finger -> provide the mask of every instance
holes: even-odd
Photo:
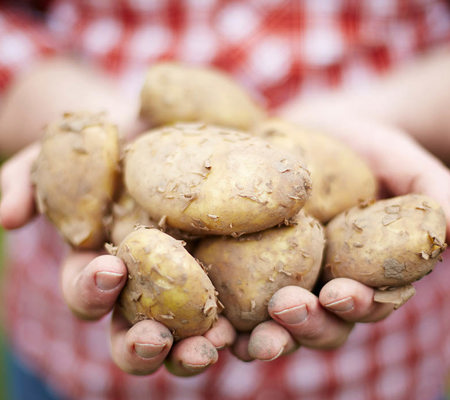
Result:
[[[196,375],[206,370],[211,365],[217,362],[218,358],[218,353],[214,345],[209,340],[202,336],[194,336],[182,340],[175,344],[169,357],[166,363],[167,369],[173,374],[179,376],[191,376]]]
[[[283,355],[288,354],[298,348],[298,344],[294,340],[290,334],[284,327],[273,321],[265,321],[253,329],[248,345],[248,353],[252,358],[264,361],[272,361]]]
[[[113,307],[121,290],[126,283],[127,271],[126,267],[119,258],[109,255],[99,255],[93,252],[88,252],[78,253],[74,252],[69,255],[62,266],[61,274],[63,296],[68,305],[75,314],[81,318],[86,319],[96,319],[100,318],[109,312]]]
[[[31,179],[31,171],[32,165],[38,154],[40,147],[37,143],[28,147],[6,162],[2,168],[0,177],[2,197],[0,203],[0,224],[6,229],[14,229],[22,226],[31,219],[34,214],[34,191]]]
[[[324,285],[320,292],[319,297],[320,304],[328,310],[346,321],[355,322],[374,322],[387,317],[394,309],[394,304],[384,303],[376,303],[374,300],[374,289],[369,287],[354,280],[346,278],[337,278],[330,281]]]
[[[238,334],[236,339],[234,343],[231,348],[231,353],[235,356],[242,361],[247,362],[254,360],[254,356],[253,358],[249,353],[249,348],[250,334],[245,333],[242,333]]]
[[[219,316],[217,321],[214,323],[213,327],[204,334],[204,337],[208,339],[215,347],[218,350],[222,349],[231,345],[235,341],[236,337],[236,333],[233,327],[229,321],[223,316]]]
[[[326,310],[321,306],[317,297],[307,290],[300,287],[292,286],[287,286],[277,291],[271,299],[269,303],[269,313],[274,320],[287,329],[293,337],[299,344],[307,347],[328,349],[338,347],[345,342],[354,324],[342,320]]]
[[[137,323],[131,327],[118,311],[114,311],[111,323],[111,327],[110,331],[111,335],[110,344],[112,357],[117,366],[127,373],[138,375],[143,375],[150,374],[155,371],[162,365],[172,346],[173,342],[173,338],[170,332],[164,325],[152,320],[144,320]]]

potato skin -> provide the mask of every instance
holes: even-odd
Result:
[[[158,229],[178,240],[184,241],[186,250],[190,251],[195,245],[195,241],[198,237],[183,231],[169,227],[165,224],[164,219],[157,222],[151,219],[146,211],[142,209],[130,195],[125,191],[122,192],[118,199],[113,203],[111,213],[105,220],[105,224],[108,232],[109,240],[114,246],[118,246],[125,238],[129,234],[139,227],[152,228]]]
[[[302,162],[285,152],[279,151],[260,139],[238,131],[201,124],[178,124],[174,126],[154,130],[140,136],[127,149],[124,161],[124,179],[127,190],[140,206],[146,210],[152,219],[158,221],[164,217],[168,225],[197,235],[214,234],[240,234],[258,231],[274,226],[296,215],[308,197],[311,183],[309,173],[303,166]]]
[[[265,117],[263,111],[240,86],[223,73],[211,68],[203,68],[165,62],[153,65],[148,72],[141,93],[141,116],[155,127],[179,122],[200,121],[212,124],[246,130]]]
[[[305,211],[320,221],[325,223],[338,214],[362,202],[375,199],[377,191],[377,182],[373,174],[363,160],[346,145],[330,136],[316,132],[308,131],[296,125],[280,119],[272,118],[262,123],[255,128],[255,133],[276,146],[290,151],[303,157],[312,179],[312,190],[311,195],[305,205]]]
[[[109,210],[117,185],[119,170],[119,146],[118,133],[115,126],[107,122],[102,114],[76,113],[66,113],[62,117],[47,126],[40,153],[33,167],[32,178],[36,188],[36,199],[40,213],[45,213],[67,241],[74,247],[81,249],[97,249],[102,247],[105,240],[105,230],[102,222]]]
[[[219,293],[219,300],[224,306],[224,314],[238,331],[249,331],[261,322],[269,318],[267,307],[270,298],[278,289],[290,285],[296,285],[312,290],[320,271],[325,243],[323,229],[319,222],[301,211],[296,217],[292,226],[279,227],[237,238],[227,237],[209,238],[201,239],[194,254],[206,267],[210,278]]]
[[[184,248],[181,242],[156,229],[139,228],[128,235],[117,249],[116,255],[125,262],[129,274],[127,283],[122,291],[118,301],[119,307],[125,317],[133,324],[144,319],[153,319],[162,323],[171,330],[176,340],[195,335],[201,335],[209,329],[217,318],[217,301],[214,288],[206,273],[196,261]]]
[[[108,224],[109,236],[113,245],[118,246],[125,238],[125,237],[139,226],[151,228],[158,228],[157,223],[151,220],[148,215],[134,200],[126,191],[123,191],[117,201],[112,205],[111,220]]]
[[[329,222],[326,229],[327,245],[324,273],[325,281],[337,277],[348,277],[372,287],[402,286],[418,280],[431,271],[445,248],[446,221],[443,211],[435,201],[423,195],[411,194],[378,201],[371,205],[355,207],[339,215]]]

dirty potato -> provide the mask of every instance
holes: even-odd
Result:
[[[236,238],[229,237],[207,238],[201,240],[194,254],[207,268],[209,277],[219,293],[219,299],[224,306],[224,313],[236,329],[242,331],[249,331],[262,321],[268,319],[267,305],[271,297],[278,289],[290,285],[298,285],[311,291],[320,272],[324,245],[325,245],[323,228],[317,220],[306,215],[301,211],[294,221],[292,226],[278,227],[261,232]]]
[[[105,240],[105,232],[103,220],[108,211],[117,185],[119,165],[119,151],[118,134],[115,126],[108,122],[102,114],[76,113],[66,113],[62,117],[47,126],[40,153],[33,167],[32,178],[36,188],[36,201],[40,212],[45,213],[72,246],[82,249],[96,249],[102,247]]]
[[[309,173],[300,160],[283,151],[277,150],[261,139],[234,130],[200,124],[179,124],[150,131],[137,138],[127,149],[124,161],[124,179],[127,190],[142,208],[147,211],[153,220],[158,221],[164,218],[167,225],[195,234],[239,234],[255,232],[274,226],[296,215],[308,197],[311,184]]]
[[[158,228],[157,223],[151,220],[148,215],[134,200],[125,190],[120,196],[118,200],[113,204],[112,209],[111,217],[107,224],[110,239],[113,244],[117,246],[123,241],[125,237],[139,226],[154,228]]]
[[[406,285],[421,278],[432,270],[445,246],[446,223],[444,214],[440,206],[434,200],[422,195],[411,194],[379,201],[373,204],[355,207],[341,214],[330,221],[326,229],[327,245],[324,273],[327,280],[337,277],[351,278],[373,287],[396,287]]]
[[[180,230],[167,226],[164,218],[159,221],[155,221],[151,219],[146,211],[142,209],[130,195],[125,191],[122,192],[118,199],[113,203],[111,213],[105,220],[105,224],[108,232],[109,240],[113,245],[117,246],[123,241],[126,236],[134,230],[140,227],[155,228],[164,232],[178,240],[182,240],[186,242],[185,248],[189,251],[195,246],[196,236]]]
[[[151,67],[148,72],[141,93],[141,115],[154,126],[158,126],[185,121],[201,121],[213,124],[246,130],[262,119],[264,115],[262,110],[241,87],[222,72],[209,68],[202,68],[172,63],[159,63]]]
[[[210,328],[217,317],[217,301],[214,288],[206,273],[191,255],[183,248],[183,243],[156,229],[139,228],[128,235],[114,253],[125,262],[128,270],[128,280],[118,300],[119,308],[131,324],[144,319],[153,319],[160,322],[170,329],[177,340],[191,336],[203,334]]]
[[[303,156],[311,175],[313,184],[311,195],[304,208],[308,213],[324,223],[345,210],[356,205],[360,202],[374,199],[377,191],[377,183],[375,177],[363,160],[344,144],[330,136],[316,132],[308,131],[300,127],[280,119],[273,118],[262,123],[255,129],[256,135],[261,136],[275,145]]]

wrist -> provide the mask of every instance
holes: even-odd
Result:
[[[134,128],[138,115],[138,98],[126,98],[114,80],[98,70],[69,59],[51,59],[38,64],[14,82],[9,91],[4,97],[0,114],[0,148],[3,155],[9,155],[37,140],[41,137],[43,127],[50,121],[64,112],[78,111],[101,112],[106,112],[109,120],[119,126],[119,130],[126,136]]]

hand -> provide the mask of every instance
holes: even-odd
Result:
[[[272,320],[261,323],[248,335],[239,336],[233,348],[233,352],[238,358],[248,361],[254,359],[269,361],[292,352],[300,346],[316,349],[334,349],[345,343],[356,322],[375,322],[388,316],[395,309],[393,304],[383,304],[374,302],[374,290],[354,280],[343,278],[337,278],[324,285],[318,297],[307,290],[296,286],[287,286],[277,291],[271,299],[268,308]]]
[[[351,279],[339,278],[326,283],[320,291],[318,297],[308,291],[298,287],[285,287],[276,292],[269,303],[269,313],[273,320],[261,323],[248,335],[241,335],[236,341],[233,350],[237,357],[248,361],[253,359],[272,360],[291,352],[300,346],[319,349],[339,348],[346,340],[356,322],[374,322],[387,317],[395,309],[393,304],[375,302],[373,289]],[[367,161],[381,183],[383,191],[393,196],[409,193],[420,193],[428,195],[438,201],[444,209],[447,219],[447,235],[450,235],[450,172],[440,161],[421,147],[408,135],[395,127],[385,125],[369,119],[355,115],[351,110],[319,103],[312,107],[307,108],[296,105],[286,110],[285,117],[304,126],[310,127],[335,136],[346,142]]]
[[[305,127],[320,131],[331,135],[344,142],[365,160],[379,181],[381,188],[381,193],[390,197],[413,193],[418,193],[427,195],[437,201],[443,209],[446,216],[447,226],[447,237],[450,237],[450,170],[435,156],[426,150],[406,132],[395,126],[380,122],[364,115],[355,113],[350,105],[338,107],[335,101],[322,103],[318,101],[310,106],[289,106],[281,113],[286,119]],[[450,146],[445,150],[450,154]]]
[[[235,340],[235,332],[230,323],[221,316],[213,327],[202,336],[191,337],[175,343],[169,330],[163,325],[157,322],[148,320],[142,321],[131,327],[116,310],[112,318],[110,333],[111,349],[113,359],[120,368],[127,372],[140,375],[152,373],[165,363],[171,373],[181,376],[188,376],[200,373],[218,360],[218,350],[230,345]],[[61,268],[61,279],[63,296],[71,309],[78,317],[89,320],[100,319],[112,310],[119,294],[126,282],[127,270],[122,261],[116,257],[108,255],[100,255],[95,252],[71,252]],[[1,171],[1,184],[2,198],[0,204],[0,224],[7,229],[14,229],[26,224],[33,216],[35,211],[33,187],[30,178],[31,166],[39,151],[39,146],[35,144],[26,149],[5,163]]]
[[[261,324],[249,335],[240,335],[233,347],[235,354],[243,360],[259,359],[270,360],[292,351],[300,345],[316,348],[331,348],[340,346],[347,338],[355,322],[369,322],[381,319],[392,313],[393,305],[375,303],[374,290],[349,279],[335,279],[324,286],[317,297],[304,289],[293,287],[283,288],[274,295],[269,305],[269,312],[273,320]],[[325,121],[321,111],[319,120],[327,123],[323,130],[335,133],[350,144],[365,157],[380,180],[393,195],[406,193],[411,191],[427,194],[439,201],[446,211],[449,206],[450,177],[447,169],[435,158],[420,147],[404,133],[395,128],[384,126],[375,122],[342,115],[335,119],[328,117]],[[33,150],[29,149],[22,154],[23,159],[14,159],[5,165],[2,178],[3,199],[0,205],[0,221],[7,229],[22,225],[33,213],[32,188],[29,182],[29,166],[33,157]],[[165,347],[161,353],[150,361],[135,365],[136,357],[131,351],[135,336],[127,331],[127,327],[120,321],[113,322],[112,337],[113,357],[124,370],[135,373],[149,373],[160,365],[168,351]],[[195,374],[185,367],[200,364],[199,373],[209,362],[192,362],[189,356],[199,355],[191,340],[178,342],[171,353],[170,367],[173,372],[180,375]],[[234,332],[225,319],[219,330],[213,329],[205,335],[216,347],[233,342]],[[108,312],[114,302],[100,301],[104,305],[111,304],[104,312]],[[303,322],[295,323],[295,317],[303,314]],[[216,359],[212,350],[207,358],[212,362]],[[447,231],[449,231],[449,213],[447,210]],[[95,318],[100,316],[85,314],[86,318]],[[123,349],[115,354],[114,348]],[[91,272],[92,281],[95,277],[95,272]],[[169,340],[167,348],[173,343]],[[81,261],[80,266],[87,264]],[[84,267],[79,268],[80,274]]]
[[[129,373],[139,375],[152,374],[164,363],[171,373],[180,376],[191,376],[202,372],[218,360],[218,350],[228,346],[234,341],[235,333],[231,325],[224,317],[220,317],[212,328],[202,336],[191,337],[174,343],[171,332],[162,324],[152,320],[141,321],[131,327],[118,310],[114,310],[110,330],[110,339],[112,358],[121,369]],[[74,313],[82,319],[95,320],[101,318],[112,310],[119,294],[126,282],[127,272],[126,266],[119,258],[109,255],[100,255],[89,252],[73,252],[66,260],[62,268],[62,289],[65,300]]]

